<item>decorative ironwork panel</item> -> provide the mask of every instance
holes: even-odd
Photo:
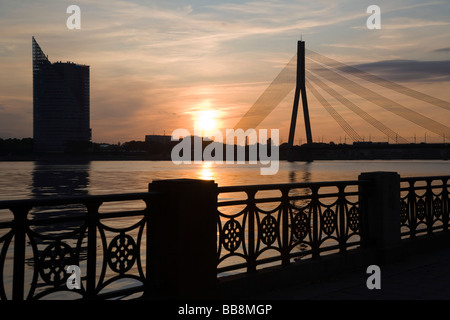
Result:
[[[240,246],[242,241],[243,241],[243,231],[242,227],[239,222],[232,218],[228,221],[225,224],[223,228],[222,233],[223,244],[224,248],[232,253],[233,252]]]
[[[118,273],[123,274],[132,268],[135,262],[138,253],[136,244],[132,237],[123,233],[121,233],[111,241],[107,250],[107,262],[109,266],[114,272]]]
[[[272,216],[270,215],[266,215],[262,220],[260,224],[260,238],[263,243],[268,246],[272,245],[278,237],[279,235],[278,225],[278,221]]]
[[[145,268],[146,250],[147,246],[145,232],[149,215],[148,204],[153,194],[149,193],[78,197],[74,198],[6,201],[0,203],[0,209],[8,209],[15,215],[12,221],[0,223],[0,296],[1,300],[12,299],[30,299],[53,298],[58,299],[62,297],[83,298],[112,297],[137,293],[142,293],[148,272]],[[81,271],[79,288],[71,288],[67,286],[67,280],[72,275],[68,273],[68,266],[78,266]],[[123,211],[123,200],[142,203],[138,209]],[[115,286],[116,280],[129,279],[135,281],[124,292],[121,287]],[[105,213],[98,212],[103,203],[112,203],[116,202],[115,210]],[[106,237],[106,233],[115,234],[110,238]],[[114,226],[132,224],[126,227],[116,227]],[[14,262],[8,265],[6,260]],[[111,222],[114,227],[107,225]]]
[[[351,205],[353,206],[347,212],[347,214],[348,226],[351,231],[355,233],[358,233],[360,228],[360,212],[359,208],[355,205]]]
[[[68,277],[66,272],[67,266],[72,265],[77,265],[79,264],[75,256],[75,250],[67,244],[61,241],[62,240],[58,240],[48,246],[41,254],[37,265],[40,275],[45,282],[46,283],[55,286],[65,283]]]
[[[306,236],[310,234],[311,226],[309,215],[304,212],[304,211],[300,209],[300,210],[297,211],[293,217],[291,227],[294,241],[300,241],[305,240]],[[292,208],[290,208],[291,212],[292,215]]]
[[[413,238],[418,235],[431,234],[437,231],[444,231],[448,229],[449,217],[449,191],[448,176],[441,176],[437,177],[422,177],[402,178],[400,182],[404,185],[401,189],[402,196],[400,202],[400,217],[402,236],[408,238]]]
[[[328,208],[322,213],[321,218],[321,220],[322,230],[324,234],[328,236],[332,235],[336,228],[336,215],[335,213],[332,209]]]
[[[242,270],[246,272],[254,272],[259,265],[269,265],[275,263],[288,264],[293,259],[298,259],[307,256],[318,257],[322,252],[334,250],[345,252],[347,248],[359,246],[360,232],[360,215],[358,203],[358,192],[345,192],[347,186],[357,186],[359,182],[355,181],[350,182],[293,184],[229,187],[219,188],[219,195],[228,200],[218,202],[218,273],[235,272]],[[319,193],[321,187],[333,187],[340,191],[333,193]],[[262,190],[268,193],[267,197],[255,198],[255,194]],[[245,198],[241,197],[237,200],[230,197],[234,193],[245,193]]]

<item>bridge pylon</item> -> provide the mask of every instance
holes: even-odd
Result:
[[[304,120],[307,140],[307,144],[312,144],[312,137],[307,98],[306,92],[306,88],[305,81],[306,83],[305,68],[305,42],[300,40],[297,45],[297,66],[296,85],[294,101],[293,105],[292,116],[290,126],[288,146],[291,152],[294,144],[295,129],[297,118],[298,108],[300,97],[301,96],[303,111]]]

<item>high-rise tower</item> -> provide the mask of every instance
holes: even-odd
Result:
[[[290,128],[288,145],[291,149],[294,144],[294,139],[297,116],[299,100],[301,95],[302,104],[303,108],[304,119],[307,141],[308,145],[312,143],[312,138],[311,129],[308,106],[306,92],[306,88],[305,81],[306,83],[305,70],[305,41],[298,41],[297,52],[297,68],[296,85],[295,92],[293,109]]]
[[[51,63],[41,49],[33,36],[32,41],[33,71],[33,127],[34,147],[36,153],[61,153],[69,151],[85,150],[90,144],[91,139],[90,118],[90,67],[69,62],[64,63],[60,62]]]

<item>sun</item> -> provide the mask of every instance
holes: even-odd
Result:
[[[196,129],[201,130],[204,136],[205,135],[206,136],[212,132],[213,130],[217,129],[217,112],[213,110],[201,110],[203,111],[199,111],[196,115],[195,125]]]

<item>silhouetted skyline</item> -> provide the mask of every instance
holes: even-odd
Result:
[[[178,127],[191,130],[199,111],[214,110],[219,129],[232,128],[266,88],[296,51],[296,41],[302,37],[309,49],[350,65],[356,65],[392,80],[404,82],[412,88],[450,102],[449,79],[442,71],[449,61],[450,5],[447,1],[428,2],[412,1],[378,1],[381,11],[381,30],[368,30],[366,26],[368,2],[352,0],[337,3],[284,1],[259,1],[232,3],[225,1],[210,3],[195,1],[189,3],[157,1],[150,3],[139,1],[124,1],[92,3],[78,3],[81,10],[81,30],[69,30],[66,26],[68,5],[52,0],[24,4],[20,1],[4,0],[0,11],[2,36],[0,42],[0,84],[0,138],[32,137],[32,85],[29,37],[35,35],[48,53],[51,61],[68,60],[91,65],[91,126],[94,130],[93,141],[114,143],[141,139],[149,134],[169,134]],[[345,133],[311,95],[309,101],[314,140],[344,141]],[[260,126],[280,129],[280,142],[287,142],[288,131],[293,98],[293,91]],[[405,123],[395,128],[400,134],[418,142],[442,142],[442,138]],[[443,122],[448,115],[445,111],[406,101],[400,101],[433,119]],[[392,128],[398,119],[368,103],[359,105]],[[382,140],[378,134],[361,121],[351,122],[365,139]],[[299,135],[294,143],[306,142],[306,137]],[[296,132],[305,132],[300,121]]]

